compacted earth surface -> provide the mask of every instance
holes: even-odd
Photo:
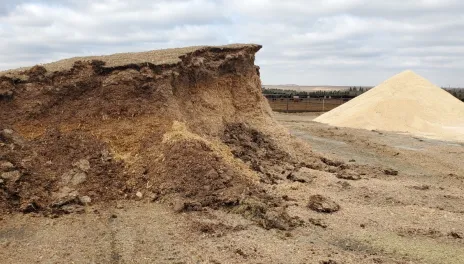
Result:
[[[286,175],[287,180],[278,180],[263,187],[269,193],[282,198],[287,216],[293,220],[283,221],[281,217],[266,216],[264,223],[239,212],[238,208],[217,210],[206,207],[200,210],[182,210],[186,206],[172,202],[124,200],[86,206],[78,213],[45,216],[34,213],[18,213],[4,214],[0,219],[0,258],[3,263],[332,263],[461,263],[464,258],[464,184],[464,143],[431,140],[393,133],[333,127],[310,121],[318,114],[286,114],[274,113],[274,118],[289,130],[293,137],[309,143],[314,151],[327,158],[329,163],[349,164],[351,169],[335,172],[309,169]],[[249,213],[259,214],[260,206],[255,206]]]

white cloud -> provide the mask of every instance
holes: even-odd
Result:
[[[288,1],[266,0],[162,0],[154,1],[142,0],[134,1],[112,0],[93,1],[89,0],[26,0],[10,1],[0,0],[0,69],[4,69],[51,61],[67,57],[205,44],[215,45],[236,42],[250,42],[264,45],[257,58],[262,70],[263,83],[374,85],[391,74],[410,68],[424,74],[438,84],[464,86],[464,81],[459,74],[464,68],[464,15],[464,0],[402,0],[382,1],[360,0],[298,0]]]

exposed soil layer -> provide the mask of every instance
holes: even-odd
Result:
[[[59,211],[61,206],[79,202],[75,197],[67,195],[75,189],[82,193],[90,196],[97,202],[120,197],[133,191],[131,185],[125,184],[126,178],[122,162],[113,159],[108,153],[108,148],[106,144],[89,135],[72,132],[64,134],[57,130],[48,130],[40,137],[30,140],[23,139],[13,133],[13,141],[4,130],[0,133],[2,140],[0,159],[13,165],[8,171],[18,172],[18,179],[4,179],[4,183],[1,187],[0,206],[3,210],[14,211],[19,210],[24,212],[53,211]]]
[[[104,204],[115,200],[132,199],[165,202],[172,205],[176,211],[200,211],[206,208],[222,208],[245,216],[266,228],[289,229],[298,225],[299,221],[287,215],[284,199],[272,192],[271,186],[281,182],[311,182],[311,169],[339,172],[349,168],[341,163],[313,154],[307,145],[294,139],[273,120],[267,101],[261,94],[259,67],[254,65],[255,54],[261,47],[257,45],[230,45],[219,47],[197,47],[149,52],[140,54],[117,54],[109,56],[71,59],[41,66],[10,71],[2,75],[0,85],[0,150],[0,162],[9,165],[1,168],[0,213],[13,212],[56,214],[82,212],[87,204]]]
[[[0,211],[32,211],[59,212],[65,206],[82,204],[82,200],[100,202],[117,199],[149,197],[155,199],[171,194],[179,194],[180,198],[198,202],[203,206],[236,205],[245,191],[251,193],[255,192],[253,175],[246,166],[233,158],[228,149],[219,139],[227,123],[246,121],[257,127],[272,124],[267,104],[260,94],[259,68],[254,65],[254,55],[261,47],[257,45],[232,45],[223,47],[201,47],[154,52],[142,62],[142,54],[118,54],[106,57],[74,59],[12,72],[1,78],[0,118],[2,130],[0,160],[13,165],[3,171],[0,201]],[[162,62],[169,57],[170,62]]]

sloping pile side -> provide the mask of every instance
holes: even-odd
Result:
[[[0,78],[0,213],[13,211],[55,213],[79,211],[87,203],[100,203],[122,199],[145,199],[166,201],[180,204],[177,210],[194,210],[207,206],[212,208],[241,206],[256,213],[250,214],[267,227],[275,226],[275,221],[267,220],[267,207],[279,207],[281,198],[275,197],[267,191],[265,186],[288,180],[286,176],[305,167],[324,170],[338,170],[330,162],[313,154],[305,144],[295,141],[271,118],[271,110],[262,94],[258,67],[254,65],[255,53],[262,47],[258,45],[233,45],[218,47],[199,47],[149,52],[141,54],[118,54],[106,57],[71,59],[44,66],[37,66],[23,70],[10,71]],[[278,215],[288,220],[284,227],[288,227],[290,222],[280,210]],[[169,63],[162,63],[166,57],[171,58]],[[259,201],[259,209],[255,209],[255,201]]]
[[[376,87],[346,103],[318,117],[315,121],[336,126],[390,131],[405,132],[419,136],[443,140],[464,141],[464,104],[444,90],[434,85],[427,80],[411,71],[405,71],[389,79]]]

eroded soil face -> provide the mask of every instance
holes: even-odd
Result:
[[[0,161],[3,165],[0,169],[0,213],[31,212],[53,215],[82,211],[86,203],[98,204],[122,199],[177,200],[213,207],[236,205],[243,195],[258,193],[252,171],[239,160],[234,159],[227,147],[220,139],[228,123],[247,123],[259,130],[276,122],[271,119],[268,106],[260,93],[259,68],[254,65],[254,54],[261,48],[257,45],[241,45],[221,48],[200,48],[182,55],[174,64],[137,63],[107,67],[103,61],[76,61],[72,67],[49,73],[44,66],[36,66],[11,76],[0,76]]]

